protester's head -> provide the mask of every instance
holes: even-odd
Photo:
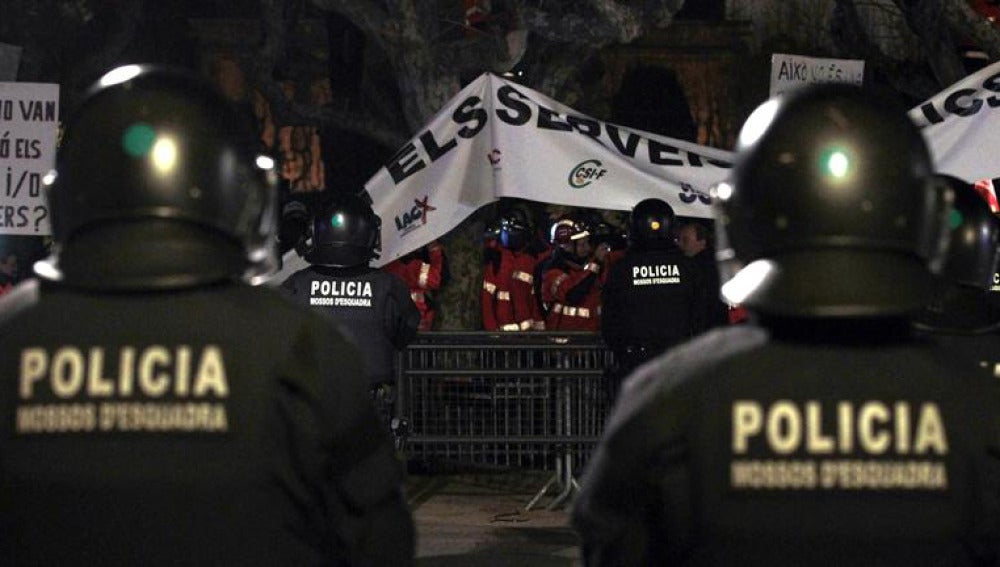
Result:
[[[702,252],[708,248],[710,235],[708,227],[701,223],[696,221],[690,221],[679,228],[677,234],[677,240],[678,246],[686,256],[692,257]]]
[[[592,228],[592,243],[596,246],[605,245],[611,250],[621,250],[627,248],[628,244],[628,238],[627,231],[621,227],[603,219],[599,219]]]
[[[550,235],[552,244],[559,250],[561,255],[574,262],[579,263],[585,262],[593,250],[591,245],[589,227],[580,219],[571,216],[562,218],[552,225]]]
[[[941,260],[951,193],[940,190],[933,180],[930,155],[920,132],[896,102],[853,86],[829,84],[805,88],[771,100],[756,109],[741,130],[732,177],[714,189],[719,222],[720,262],[734,256],[744,268],[722,288],[727,299],[766,314],[797,317],[865,317],[909,314],[924,305],[933,286],[933,268]]]
[[[629,235],[630,244],[633,248],[640,249],[666,248],[673,246],[675,222],[675,214],[671,206],[663,200],[656,198],[647,198],[636,204],[631,211]]]
[[[998,238],[1000,238],[1000,221],[992,211],[988,202],[973,185],[951,175],[938,174],[937,181],[954,193],[953,209],[948,219],[949,237],[948,251],[941,268],[940,276],[952,283],[985,291],[989,289],[993,282],[993,276],[997,269],[998,253]]]
[[[188,71],[152,66],[130,65],[113,70],[102,77],[67,120],[54,171],[46,181],[55,249],[53,257],[39,264],[39,274],[80,285],[107,288],[169,288],[237,277],[258,278],[276,269],[276,194],[271,160],[257,153],[258,142],[251,123],[205,80]]]
[[[501,214],[499,220],[499,241],[502,246],[510,250],[519,251],[524,249],[529,243],[533,235],[533,228],[527,214],[521,208],[510,208]]]
[[[311,264],[338,267],[349,267],[367,265],[371,259],[378,258],[381,247],[381,219],[373,210],[366,196],[347,192],[336,192],[327,203],[320,207],[312,219],[310,234],[300,252],[305,260]]]

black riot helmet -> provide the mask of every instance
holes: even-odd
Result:
[[[945,240],[945,222],[952,194],[934,184],[930,156],[921,133],[894,101],[849,85],[828,84],[802,88],[762,104],[750,117],[740,132],[735,164],[729,181],[715,186],[714,195],[722,235],[718,257],[723,268],[733,257],[745,267],[721,290],[728,300],[770,315],[801,317],[862,317],[900,315],[912,312],[925,304],[933,284],[932,270],[941,259]]]
[[[673,208],[663,200],[656,198],[647,198],[636,204],[631,211],[630,220],[629,238],[632,246],[639,249],[654,248],[663,248],[672,246],[674,236],[675,214]]]
[[[939,174],[936,180],[954,192],[953,208],[948,217],[949,240],[948,249],[940,273],[941,277],[954,283],[985,291],[991,286],[997,266],[998,254],[998,238],[1000,238],[1000,222],[991,209],[989,203],[973,185],[951,175]]]
[[[341,267],[349,267],[367,264],[371,259],[378,258],[381,247],[381,219],[373,210],[367,198],[361,195],[345,192],[336,192],[326,205],[321,206],[312,219],[311,233],[303,248],[298,251],[306,261],[313,264]]]
[[[935,333],[954,334],[978,334],[995,332],[1000,324],[1000,313],[991,300],[990,290],[997,265],[1000,234],[1000,223],[980,189],[987,190],[986,187],[975,186],[953,176],[943,174],[936,176],[943,189],[950,189],[954,194],[953,210],[948,214],[949,244],[932,300],[914,318],[913,323],[917,329]]]
[[[499,241],[504,248],[517,251],[523,249],[529,242],[532,231],[532,225],[526,213],[521,208],[512,208],[502,214],[499,220]]]
[[[255,282],[277,269],[276,236],[276,187],[272,160],[258,154],[258,141],[249,118],[236,110],[208,81],[189,71],[154,66],[128,65],[105,74],[66,121],[62,142],[57,153],[55,175],[48,180],[47,195],[56,253],[49,260],[38,264],[38,274],[86,287],[120,289],[171,288],[242,276]]]

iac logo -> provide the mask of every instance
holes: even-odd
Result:
[[[395,223],[397,230],[401,235],[405,235],[422,226],[426,225],[427,221],[427,214],[437,209],[429,204],[429,198],[426,194],[422,199],[414,199],[414,206],[400,215],[395,217]]]
[[[604,176],[609,170],[602,168],[602,162],[592,159],[583,162],[574,167],[569,174],[568,181],[570,186],[577,189],[585,187]]]

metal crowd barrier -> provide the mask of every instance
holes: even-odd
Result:
[[[410,422],[404,452],[408,462],[433,471],[436,467],[470,466],[509,469],[552,471],[553,475],[528,506],[532,507],[551,489],[561,490],[549,507],[557,506],[577,488],[573,471],[585,465],[601,435],[609,409],[605,369],[612,367],[612,355],[595,333],[554,333],[550,332],[496,333],[480,332],[452,333],[424,332],[399,356],[397,414]]]

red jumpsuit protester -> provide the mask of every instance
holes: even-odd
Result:
[[[502,247],[496,241],[492,240],[486,244],[483,286],[481,299],[483,326],[486,331],[515,331],[544,330],[545,326],[534,291],[534,274],[537,258],[528,252],[519,252]]]
[[[426,254],[428,261],[424,261],[420,254],[409,254],[386,265],[384,270],[394,274],[401,278],[409,287],[411,298],[418,309],[421,316],[418,331],[431,331],[434,319],[436,313],[427,294],[441,288],[446,260],[443,249],[439,243],[435,241],[426,246]]]
[[[546,329],[551,330],[578,331],[600,331],[600,321],[601,289],[600,284],[602,264],[592,260],[581,266],[561,257],[544,273],[542,287],[543,300],[549,308],[546,320]]]

